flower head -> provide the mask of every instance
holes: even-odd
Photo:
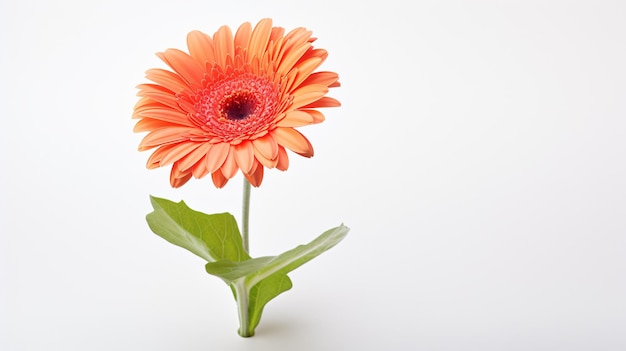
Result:
[[[139,145],[140,151],[156,148],[146,164],[149,169],[171,165],[170,183],[174,187],[180,187],[192,177],[201,178],[210,173],[216,187],[221,188],[240,170],[252,185],[257,186],[261,184],[265,167],[285,170],[289,167],[287,150],[306,157],[314,156],[311,143],[295,127],[323,122],[324,116],[316,108],[341,106],[338,100],[325,96],[331,87],[339,87],[338,74],[325,71],[314,72],[328,56],[326,50],[312,47],[311,32],[301,27],[286,33],[282,27],[272,27],[271,19],[263,19],[253,29],[250,23],[243,23],[233,35],[228,26],[221,27],[212,37],[199,31],[191,31],[187,36],[188,54],[175,48],[156,54],[173,70],[149,69],[145,77],[155,83],[138,85],[140,99],[135,107],[133,117],[138,120],[134,132],[148,132]]]

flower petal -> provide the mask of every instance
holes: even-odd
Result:
[[[298,87],[304,80],[308,78],[313,71],[318,68],[322,61],[321,58],[314,57],[303,62],[297,66],[297,75],[291,86],[287,90],[291,90]],[[308,85],[314,85],[313,83]]]
[[[254,153],[257,154],[259,153],[264,157],[270,160],[274,160],[278,154],[278,146],[275,139],[269,134],[257,139],[252,141],[256,152]]]
[[[309,86],[305,86],[298,89],[292,94],[294,97],[291,107],[293,109],[297,109],[308,105],[324,97],[328,90],[328,88],[322,85],[311,85]]]
[[[154,107],[168,107],[172,109],[180,109],[175,95],[171,93],[143,92],[139,92],[143,95],[136,104],[134,108],[135,111],[147,108]],[[132,118],[136,118],[134,114]]]
[[[226,143],[218,143],[212,145],[207,154],[207,168],[210,173],[214,173],[222,166],[228,155],[229,149],[230,149],[230,145]]]
[[[232,178],[237,172],[238,168],[237,163],[235,159],[235,151],[233,147],[230,147],[229,150],[227,157],[220,169],[223,175],[228,179]]]
[[[178,163],[179,168],[183,171],[185,171],[193,167],[198,168],[196,166],[207,154],[212,145],[211,143],[201,142],[203,143],[196,143],[199,144],[196,148],[189,152],[184,158],[180,159]],[[206,170],[206,162],[204,162],[203,166]]]
[[[231,29],[227,26],[222,26],[214,35],[213,40],[214,38],[215,62],[222,67],[227,67],[227,57],[234,57],[234,46],[233,37]]]
[[[176,145],[167,152],[162,158],[159,163],[159,166],[165,166],[171,163],[178,161],[199,147],[201,143],[184,142]],[[181,168],[179,162],[179,171],[186,171],[188,168]]]
[[[225,177],[224,176],[220,170],[216,170],[218,171],[212,173],[211,176],[212,176],[212,180],[216,188],[221,188],[225,186],[228,181],[229,180]]]
[[[261,184],[263,178],[264,172],[264,167],[256,161],[255,162],[255,167],[253,167],[253,171],[252,172],[248,174],[244,174],[246,178],[250,183],[252,186],[259,187]]]
[[[189,84],[192,88],[197,89],[202,87],[201,83],[203,76],[203,67],[189,55],[177,49],[168,49],[163,53],[156,54],[165,62]]]
[[[263,166],[268,168],[270,169],[275,168],[278,162],[278,158],[272,159],[267,158],[264,156],[255,148],[255,157]]]
[[[299,154],[305,157],[310,157],[314,154],[312,145],[311,144],[306,137],[296,130],[292,128],[275,128],[270,134],[274,137],[278,144],[283,146],[289,149],[294,152]]]
[[[323,122],[325,120],[325,116],[323,114],[317,110],[311,109],[300,109],[300,111],[303,111],[309,113],[309,115],[311,115],[313,119],[313,122],[311,123],[315,124]]]
[[[201,159],[193,166],[192,167],[192,175],[197,179],[199,179],[205,176],[209,173],[207,168],[206,167],[206,155]]]
[[[191,172],[181,172],[176,166],[176,164],[174,164],[170,173],[170,182],[172,187],[177,188],[181,187],[183,185],[191,178],[192,174]]]
[[[321,84],[330,87],[334,86],[334,84],[338,83],[339,78],[337,73],[333,72],[322,71],[320,72],[315,72],[311,74],[308,78],[301,83],[302,85],[317,84]]]
[[[158,69],[150,69],[146,71],[146,78],[166,88],[176,94],[189,89],[189,85],[177,74],[169,71],[156,68]]]
[[[333,107],[337,107],[341,106],[341,103],[337,100],[333,98],[325,96],[304,106],[300,107],[304,109],[313,108]]]
[[[304,111],[297,110],[295,111],[291,111],[286,113],[285,117],[280,121],[277,124],[278,127],[297,127],[315,123],[314,122],[314,118],[308,112]]]
[[[152,131],[144,137],[140,143],[139,150],[142,151],[155,147],[162,145],[175,143],[187,140],[189,138],[185,135],[190,131],[190,127],[176,126],[171,126],[167,127],[161,128]]]
[[[206,34],[196,30],[189,33],[187,37],[187,45],[189,49],[190,55],[193,59],[194,58],[203,68],[207,62],[211,64],[215,62],[214,48],[213,41],[210,36]]]
[[[284,75],[294,67],[296,63],[308,49],[311,45],[309,43],[305,43],[300,46],[296,47],[296,48],[289,52],[284,53],[281,61],[276,69],[277,75]]]
[[[262,57],[265,53],[271,33],[272,29],[272,19],[265,18],[258,23],[255,27],[250,38],[248,46],[248,54],[252,57]]]
[[[248,46],[249,39],[252,31],[252,27],[250,23],[248,22],[244,22],[238,29],[235,34],[234,41],[234,45],[235,49],[239,47],[240,48],[246,49]]]
[[[144,109],[136,110],[134,114],[136,117],[134,118],[149,118],[180,125],[184,125],[190,127],[194,126],[189,120],[186,114],[180,111],[167,108],[148,108]]]
[[[322,49],[314,49],[311,45],[308,50],[301,57],[296,64],[296,66],[299,66],[303,62],[308,60],[312,58],[320,58],[322,63],[323,62],[324,62],[328,56],[328,54],[326,50]]]
[[[168,145],[164,145],[157,148],[150,156],[147,162],[146,166],[148,169],[152,169],[160,167],[160,162],[161,160],[172,148],[176,146],[176,144],[172,144]]]
[[[280,146],[279,148],[279,152],[278,161],[276,165],[276,168],[282,171],[286,171],[288,169],[289,165],[289,160],[288,155],[284,147]]]
[[[248,141],[239,144],[235,146],[233,150],[236,162],[240,169],[245,173],[250,173],[254,164],[254,151],[252,143]]]
[[[134,132],[143,132],[150,131],[161,128],[166,128],[172,125],[172,123],[166,122],[160,120],[148,118],[143,118],[136,123],[133,129]]]
[[[136,86],[136,88],[141,90],[136,94],[139,96],[147,96],[147,93],[160,93],[165,95],[169,95],[175,98],[175,93],[171,90],[165,87],[158,84],[148,83],[144,83]],[[169,71],[162,71],[164,72],[168,72],[176,77],[180,80],[180,78],[173,73]],[[154,70],[149,70],[145,73],[147,74]],[[181,81],[185,86],[186,84],[182,80]],[[159,69],[154,69],[157,70]]]

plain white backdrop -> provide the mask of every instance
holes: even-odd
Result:
[[[0,9],[0,350],[622,350],[626,349],[626,5],[621,1],[285,1],[1,1]],[[339,72],[343,86],[329,94],[341,100],[343,107],[325,110],[326,123],[300,129],[314,144],[316,156],[308,160],[292,155],[288,172],[267,171],[262,187],[252,191],[251,246],[253,256],[273,255],[310,240],[327,229],[343,222],[352,230],[341,244],[291,274],[295,287],[268,304],[255,337],[244,340],[237,335],[236,305],[225,283],[205,273],[202,260],[152,234],[143,217],[150,211],[149,194],[185,202],[203,212],[230,212],[239,216],[241,176],[218,191],[207,177],[176,190],[169,188],[168,169],[145,170],[148,154],[135,151],[142,135],[132,133],[136,85],[144,82],[145,69],[165,66],[153,54],[171,47],[185,49],[185,34],[195,28],[211,34],[224,24],[234,27],[245,21],[255,23],[266,16],[284,28],[307,27],[330,54],[322,69]]]

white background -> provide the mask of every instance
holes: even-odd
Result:
[[[626,350],[626,1],[409,1],[351,2],[329,1],[3,1],[0,5],[0,350]],[[186,202],[204,213],[229,211],[239,217],[241,176],[217,191],[208,177],[175,190],[168,186],[169,169],[145,170],[148,154],[135,151],[142,135],[132,133],[136,85],[144,82],[145,69],[164,66],[153,54],[170,47],[185,49],[185,34],[195,28],[211,34],[224,24],[236,27],[243,21],[255,22],[269,16],[277,27],[309,27],[330,56],[321,69],[339,72],[343,86],[331,92],[344,106],[325,110],[326,123],[300,129],[314,144],[316,157],[306,160],[292,154],[288,172],[267,171],[263,185],[252,192],[251,247],[253,256],[278,254],[343,222],[352,229],[347,238],[336,247],[291,274],[295,287],[268,304],[255,338],[239,338],[235,303],[224,282],[205,273],[202,260],[150,233],[143,216],[151,211],[148,194]]]

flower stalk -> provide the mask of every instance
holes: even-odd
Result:
[[[249,219],[250,201],[251,185],[249,181],[244,177],[243,191],[242,212],[242,244],[244,249],[248,254],[250,253],[249,246]]]
[[[250,329],[249,312],[249,291],[242,283],[236,283],[231,285],[235,291],[240,325],[238,332],[241,337],[250,337],[254,335],[253,331]],[[244,176],[243,185],[242,214],[242,245],[244,250],[249,254],[249,224],[250,204],[251,184]]]
[[[250,337],[254,335],[254,331],[250,328],[249,299],[249,291],[242,282],[240,282],[231,284],[235,292],[237,304],[239,321],[240,325],[238,332],[241,337]]]

